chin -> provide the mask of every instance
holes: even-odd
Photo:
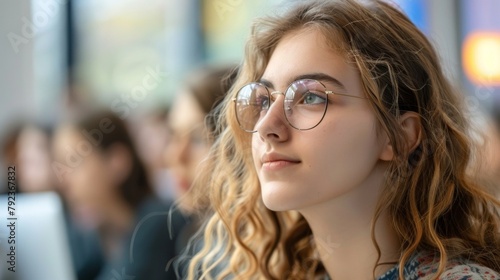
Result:
[[[288,184],[272,182],[261,184],[261,190],[263,202],[266,207],[270,210],[275,211],[285,211],[296,210],[302,208],[307,203],[304,199],[304,194],[294,193],[288,182]]]
[[[295,209],[291,209],[286,205],[285,204],[274,201],[266,200],[268,199],[263,198],[264,204],[269,210],[278,212],[281,211],[286,211],[293,210]]]

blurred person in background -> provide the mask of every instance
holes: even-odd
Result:
[[[28,121],[22,121],[17,124],[12,126],[4,140],[2,146],[3,158],[5,162],[6,166],[16,166],[16,191],[20,193],[29,193],[53,191],[58,193],[61,197],[64,205],[67,211],[67,203],[65,200],[64,189],[60,188],[60,182],[56,180],[55,175],[51,167],[53,160],[52,147],[53,135],[53,131],[52,127]],[[65,223],[71,248],[72,246],[73,261],[77,276],[79,280],[89,280],[94,279],[101,267],[102,261],[100,247],[95,235],[91,232],[83,231],[74,224],[70,218],[69,214],[65,210]]]
[[[486,131],[486,145],[485,150],[486,160],[483,165],[487,182],[491,185],[492,190],[497,196],[500,195],[500,102],[494,103],[494,105],[490,115],[490,121]]]
[[[188,76],[187,80],[174,101],[168,119],[167,126],[170,130],[171,138],[164,154],[166,163],[174,180],[175,192],[180,210],[186,215],[190,217],[190,222],[183,230],[181,236],[177,243],[177,249],[180,253],[185,247],[190,239],[199,228],[205,219],[201,216],[206,207],[203,203],[193,204],[194,195],[202,193],[190,188],[192,183],[199,172],[202,163],[207,156],[210,148],[217,136],[215,129],[215,118],[217,107],[234,81],[237,71],[235,66],[226,65],[222,66],[205,66],[198,69]]]
[[[174,200],[173,188],[173,184],[171,176],[166,168],[163,153],[167,144],[170,140],[170,135],[169,131],[165,125],[170,109],[166,106],[150,110],[141,114],[132,121],[131,126],[131,130],[136,131],[133,135],[137,150],[140,157],[146,167],[149,179],[152,184],[153,190],[158,197],[165,201]]]
[[[23,123],[18,123],[10,126],[7,130],[5,134],[2,138],[1,146],[2,148],[2,163],[6,168],[9,166],[15,166],[17,162],[17,139],[18,139],[23,127]],[[8,192],[7,182],[2,182],[0,193],[4,193]]]
[[[50,144],[53,132],[51,127],[33,122],[21,122],[11,127],[11,128],[4,138],[2,146],[3,159],[5,166],[15,166],[16,170],[16,184],[18,192],[32,192],[55,191],[55,182],[51,168],[51,159]]]
[[[58,167],[54,169],[64,186],[64,193],[73,217],[82,225],[97,230],[105,264],[96,279],[111,279],[115,277],[134,277],[138,279],[176,279],[172,269],[166,269],[168,263],[175,255],[175,243],[179,229],[183,226],[184,220],[178,213],[168,214],[170,206],[165,204],[155,197],[143,164],[140,160],[124,122],[111,112],[101,112],[88,114],[79,121],[60,127],[55,135],[54,150]]]

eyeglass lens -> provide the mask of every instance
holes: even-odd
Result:
[[[293,82],[286,90],[284,96],[283,107],[286,119],[291,126],[300,130],[305,130],[313,128],[319,124],[323,118],[327,107],[327,98],[326,89],[323,84],[315,80],[304,79]],[[264,118],[271,106],[271,101],[277,97],[276,92],[271,93],[267,87],[259,83],[250,83],[240,89],[236,98],[236,116],[241,128],[249,132],[255,132],[261,119]]]

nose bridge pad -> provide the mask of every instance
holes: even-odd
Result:
[[[263,118],[258,122],[260,122],[259,126],[261,126],[259,134],[260,134],[261,139],[272,137],[274,139],[282,139],[287,135],[285,131],[288,127],[289,123],[283,109],[283,104],[280,103],[282,102],[286,103],[285,98],[286,97],[285,93],[278,91],[274,91],[269,93],[271,98],[269,107],[267,112]],[[283,101],[278,101],[279,95],[283,95]],[[278,102],[280,104],[274,104]],[[271,108],[275,106],[277,108]]]
[[[285,96],[286,95],[282,92],[278,91],[274,91],[270,93],[270,94],[272,98],[273,104],[276,101],[279,95],[283,95],[284,98]]]
[[[273,104],[275,103],[278,98],[279,95],[283,95],[284,100],[285,98],[285,94],[282,92],[278,91],[274,91],[269,94],[271,95]],[[285,100],[282,101],[285,102]],[[271,103],[270,106],[272,105]],[[269,108],[270,110],[270,107]]]
[[[284,112],[287,117],[291,115],[292,114],[293,100],[288,99],[287,100],[286,95],[284,95],[283,106]]]
[[[290,101],[286,99],[286,94],[283,92],[277,91],[275,91],[270,93],[274,98],[275,101],[278,98],[274,95],[278,94],[283,95],[283,102],[284,102],[283,106],[285,113],[286,113],[290,114],[292,109]]]
[[[279,95],[283,95],[283,99],[285,98],[285,94],[282,92],[278,91],[274,91],[269,93],[272,99],[268,108],[268,110],[264,118],[259,121],[260,125],[262,125],[262,122],[268,122],[263,120],[266,119],[270,117],[270,115],[279,116],[279,118],[283,120],[282,121],[286,122],[286,116],[283,116],[283,106],[280,104],[275,104],[279,96]],[[282,111],[280,113],[276,112],[269,114],[270,112],[275,110],[276,108],[272,109],[272,107],[276,107],[278,105],[278,111]],[[275,114],[278,113],[277,115]]]

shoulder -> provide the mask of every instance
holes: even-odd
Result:
[[[135,222],[135,226],[133,232],[134,235],[151,236],[157,235],[171,239],[176,236],[186,224],[187,220],[173,204],[161,201],[156,198],[151,198],[146,200],[137,208]]]
[[[467,263],[467,261],[463,261],[450,266],[449,266],[447,270],[441,275],[440,280],[477,280],[500,280],[500,274],[496,272],[491,269],[481,265],[473,263]]]
[[[449,260],[445,269],[438,279],[440,280],[500,280],[500,274],[489,268],[462,258]],[[405,274],[408,278],[406,279],[420,279],[425,280],[430,279],[434,279],[436,273],[438,269],[439,258],[432,254],[421,252],[419,252],[412,257],[405,267]]]

